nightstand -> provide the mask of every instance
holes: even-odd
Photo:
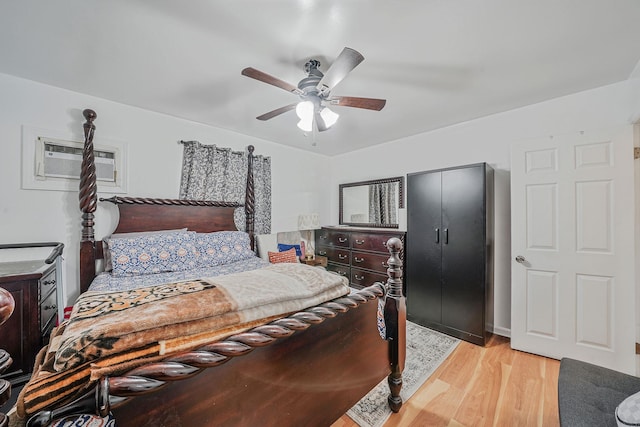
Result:
[[[56,324],[58,307],[61,303],[60,293],[62,289],[61,280],[60,258],[64,245],[60,243],[36,243],[26,244],[0,245],[0,249],[14,249],[55,246],[47,260],[32,260],[5,262],[0,262],[0,286],[10,293],[15,301],[14,313],[7,321],[0,331],[0,341],[13,360],[12,366],[0,375],[0,379],[10,380],[13,385],[18,385],[29,379],[36,355],[42,346],[48,344],[49,334]]]
[[[316,255],[314,259],[309,259],[301,260],[301,264],[302,263],[313,266],[317,266],[326,267],[328,261],[327,257],[323,256]]]

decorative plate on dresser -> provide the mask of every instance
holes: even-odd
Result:
[[[328,258],[327,269],[349,278],[350,286],[360,289],[379,281],[385,282],[387,278],[387,261],[389,257],[386,242],[393,237],[399,238],[404,244],[405,238],[405,232],[396,230],[383,230],[347,227],[323,227],[316,235],[316,254]],[[401,258],[404,259],[404,252],[401,252]]]

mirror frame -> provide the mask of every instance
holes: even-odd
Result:
[[[404,208],[404,176],[372,180],[341,184],[339,184],[339,225],[378,228],[399,228],[399,224],[362,223],[357,223],[345,222],[343,219],[343,189],[346,188],[366,185],[399,182],[398,194],[399,198],[398,203],[398,209]]]

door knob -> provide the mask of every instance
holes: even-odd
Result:
[[[524,256],[519,255],[515,257],[516,262],[520,263],[524,263],[526,260]]]

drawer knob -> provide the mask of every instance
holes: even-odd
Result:
[[[342,254],[338,254],[338,258],[341,260],[347,259],[349,257],[346,255]]]
[[[363,262],[366,259],[362,258],[354,257],[354,262],[359,263]]]
[[[47,305],[42,308],[45,310],[52,310],[57,308],[57,306],[55,305]]]
[[[323,250],[319,251],[319,254],[323,256],[326,256],[327,254],[327,252],[325,251],[321,251]]]
[[[364,280],[365,277],[363,276],[361,276],[357,274],[355,274],[354,277],[356,280],[360,281]]]
[[[364,244],[365,240],[355,239],[355,243],[360,245]]]
[[[390,266],[385,262],[383,262],[381,263],[383,267],[387,268]]]
[[[343,243],[347,241],[348,239],[345,237],[339,237],[338,240],[340,243]]]
[[[56,283],[55,279],[53,280],[45,280],[43,283],[43,285],[51,285]]]
[[[347,273],[343,271],[338,271],[338,273],[342,276],[347,276]]]

